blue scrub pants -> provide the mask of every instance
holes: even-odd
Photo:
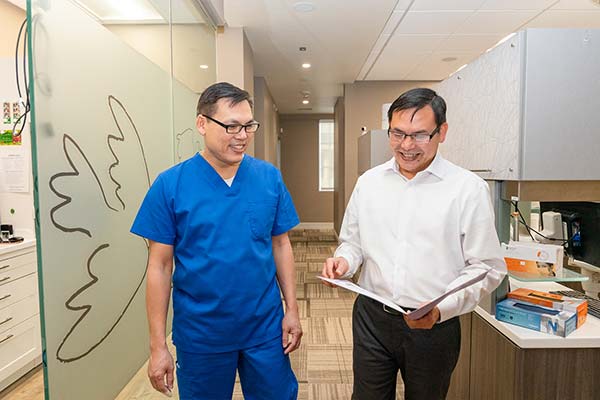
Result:
[[[177,350],[176,374],[180,400],[230,400],[232,396],[237,368],[245,400],[297,400],[298,384],[290,364],[289,356],[284,354],[280,336],[271,341],[246,349],[222,353],[189,353]]]

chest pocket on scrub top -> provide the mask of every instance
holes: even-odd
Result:
[[[265,239],[270,238],[276,212],[276,202],[272,200],[261,202],[248,202],[248,211],[249,223],[252,234],[253,237],[257,239]]]

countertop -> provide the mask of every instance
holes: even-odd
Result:
[[[579,328],[565,338],[524,328],[496,320],[494,316],[485,311],[480,307],[476,307],[475,312],[520,348],[600,348],[600,320],[588,314],[586,322]],[[569,288],[554,282],[523,282],[510,278],[511,290],[521,287],[548,292],[552,290],[570,290]]]
[[[30,247],[34,247],[36,242],[35,237],[31,236],[24,236],[24,241],[17,243],[0,243],[0,256],[4,256],[2,255],[19,250],[26,249]]]

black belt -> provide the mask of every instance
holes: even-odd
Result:
[[[381,306],[384,312],[388,314],[396,316],[400,316],[404,315],[404,314],[380,302],[367,296],[361,295],[362,298],[366,299],[371,302]],[[415,308],[400,306],[403,310],[408,311],[413,311],[416,309]]]

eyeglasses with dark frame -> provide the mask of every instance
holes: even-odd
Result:
[[[261,124],[257,122],[253,122],[244,125],[240,124],[225,124],[205,114],[200,114],[208,119],[225,128],[226,133],[234,135],[240,133],[242,129],[245,129],[246,133],[255,133],[258,129]]]
[[[388,128],[388,136],[394,140],[401,142],[407,137],[413,139],[418,143],[429,143],[432,138],[439,132],[440,126],[438,126],[430,133],[426,133],[408,134],[401,132]]]

